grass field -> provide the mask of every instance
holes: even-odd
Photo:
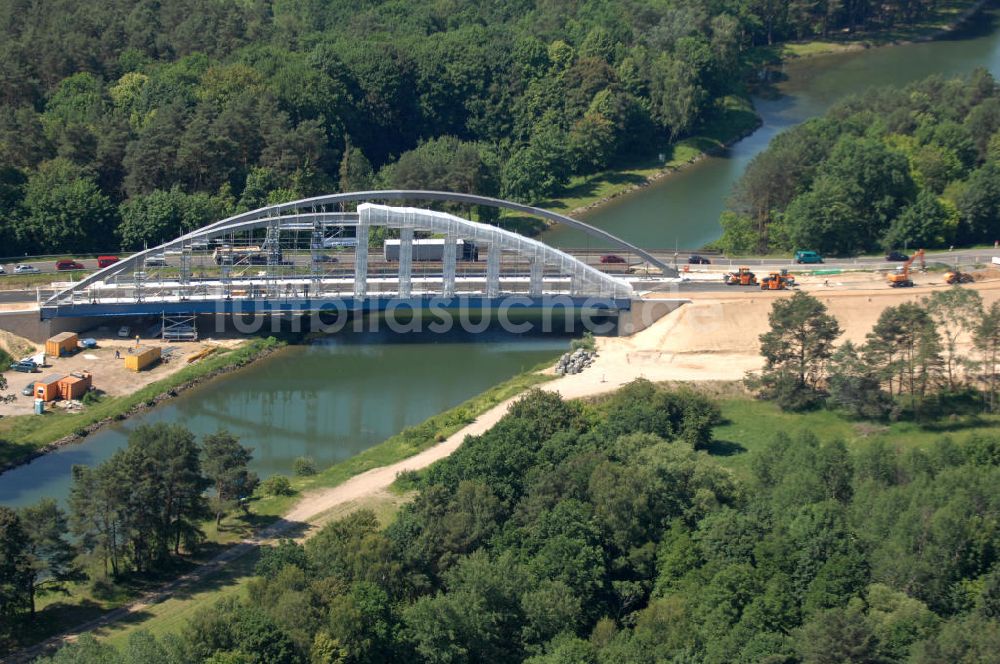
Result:
[[[911,422],[877,423],[851,420],[833,411],[823,410],[799,414],[782,412],[774,403],[754,400],[746,397],[725,398],[720,403],[726,423],[715,428],[716,442],[710,450],[723,464],[741,474],[747,471],[752,453],[773,440],[777,432],[784,432],[793,439],[804,432],[813,432],[821,442],[840,438],[851,448],[857,448],[872,440],[882,439],[894,446],[927,448],[946,435],[956,442],[961,442],[976,434],[989,434],[995,436],[1000,426],[1000,415],[963,415],[921,424]]]
[[[185,383],[224,368],[249,362],[263,352],[272,350],[284,344],[271,336],[266,339],[254,339],[239,348],[215,353],[202,361],[185,367],[176,373],[162,380],[152,383],[130,395],[117,397],[105,396],[97,403],[88,406],[79,414],[52,411],[43,416],[21,415],[0,419],[0,463],[14,462],[32,454],[40,448],[102,420],[122,415],[134,407]]]

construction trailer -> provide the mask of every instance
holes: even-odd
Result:
[[[61,357],[75,353],[78,348],[78,334],[71,332],[62,332],[48,339],[45,344],[45,351],[46,355],[54,357]]]
[[[35,392],[35,397],[46,402],[54,401],[60,398],[60,393],[59,382],[65,377],[59,374],[51,374],[35,382],[34,388]]]
[[[126,369],[137,372],[145,369],[153,365],[161,359],[161,352],[159,347],[151,347],[147,346],[133,349],[132,353],[125,356],[125,365]]]
[[[60,397],[65,400],[70,400],[81,399],[91,387],[92,383],[92,375],[88,372],[75,372],[60,379],[57,384]]]

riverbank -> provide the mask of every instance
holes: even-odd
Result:
[[[253,339],[233,349],[222,348],[196,363],[185,366],[168,376],[123,396],[105,396],[76,414],[54,413],[42,416],[30,415],[11,416],[0,419],[0,473],[28,462],[60,447],[80,442],[87,436],[114,422],[119,422],[168,400],[193,387],[211,379],[236,370],[265,357],[285,346],[284,342],[269,336],[265,339]]]
[[[888,46],[902,45],[934,40],[949,36],[966,26],[969,21],[985,9],[994,4],[996,0],[952,0],[934,7],[931,15],[921,22],[899,28],[886,30],[846,32],[824,38],[782,43],[758,48],[762,60],[774,62],[821,56]]]

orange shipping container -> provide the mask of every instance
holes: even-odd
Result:
[[[77,350],[78,344],[78,334],[70,332],[63,332],[52,337],[47,340],[45,346],[45,354],[54,357],[59,357],[71,354]]]
[[[34,388],[35,392],[35,397],[47,402],[56,400],[60,398],[59,383],[64,377],[55,373],[35,382]]]
[[[58,382],[59,393],[62,399],[66,400],[75,399],[81,399],[90,387],[92,382],[92,376],[88,373],[84,372],[79,374],[72,374],[61,379]]]
[[[160,347],[140,347],[133,350],[131,354],[125,356],[125,365],[127,369],[138,372],[148,367],[160,360]]]

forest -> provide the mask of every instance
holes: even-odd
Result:
[[[216,2],[135,0],[94,2],[3,0],[0,6],[0,253],[8,256],[141,248],[237,211],[309,195],[374,187],[450,189],[536,202],[557,194],[571,176],[596,172],[662,150],[712,117],[725,95],[743,92],[752,48],[782,40],[910,24],[925,18],[937,5],[929,0],[684,0],[558,0],[470,1],[220,0]]]
[[[789,663],[987,662],[1000,650],[1000,438],[975,435],[958,444],[945,436],[930,446],[895,445],[877,437],[848,447],[842,440],[775,433],[738,472],[727,467],[711,432],[722,416],[710,398],[687,390],[667,390],[640,380],[597,402],[568,402],[538,389],[524,396],[492,430],[468,440],[457,452],[408,482],[417,488],[416,497],[387,525],[365,509],[328,524],[303,545],[286,540],[262,553],[247,591],[200,610],[177,635],[157,636],[137,630],[120,649],[86,637],[43,661],[51,663],[214,662],[321,663],[344,662],[529,662],[533,664],[622,664],[634,662]]]
[[[895,249],[946,248],[953,245],[992,244],[1000,238],[1000,86],[986,70],[978,70],[965,78],[948,79],[934,76],[903,88],[879,88],[843,101],[826,114],[779,135],[747,168],[721,220],[724,235],[717,245],[729,254],[776,253],[807,249],[840,256]]]

